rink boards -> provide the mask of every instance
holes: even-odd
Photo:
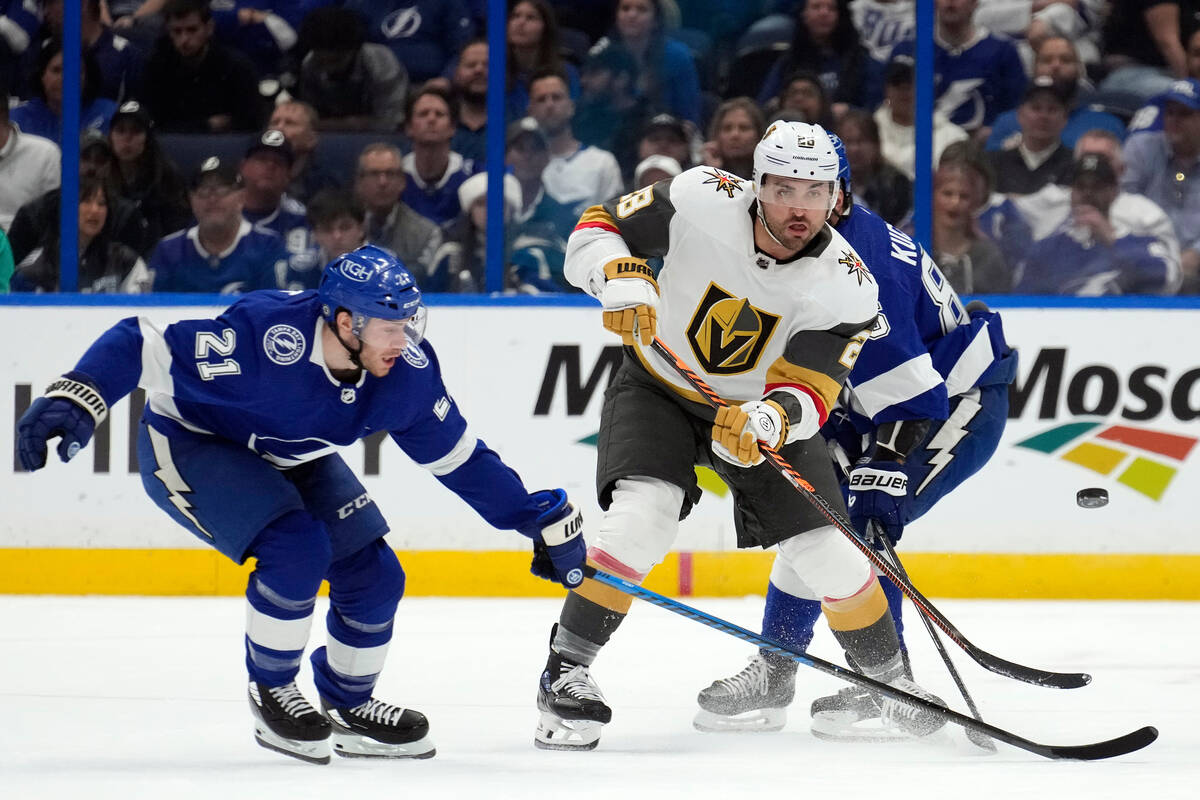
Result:
[[[1193,511],[1200,475],[1195,444],[1200,434],[1200,349],[1193,344],[1200,322],[1200,305],[1146,303],[1147,307],[1093,305],[1003,309],[1008,339],[1022,351],[1005,438],[988,466],[907,531],[900,548],[917,582],[933,596],[983,597],[1200,599],[1200,526]],[[92,447],[66,466],[56,461],[38,474],[20,473],[13,458],[0,471],[0,593],[238,594],[246,571],[216,556],[161,514],[143,494],[130,435],[142,397],[116,403]],[[433,299],[428,334],[439,354],[448,388],[476,433],[516,468],[530,488],[564,486],[594,523],[594,445],[603,390],[621,353],[601,327],[595,306],[527,303],[444,305]],[[347,448],[344,456],[389,519],[406,521],[388,536],[408,571],[410,593],[428,595],[546,595],[557,591],[528,575],[528,541],[514,533],[494,531],[385,438]],[[139,314],[164,324],[178,318],[215,315],[220,306],[7,305],[0,308],[0,419],[0,446],[13,453],[13,421],[53,377],[69,369],[94,337],[122,317]],[[647,584],[672,594],[737,595],[763,591],[770,554],[735,551],[730,497],[710,472],[700,475],[705,497],[682,527],[672,553]],[[1103,509],[1083,510],[1074,503],[1078,488],[1104,486],[1112,501]]]

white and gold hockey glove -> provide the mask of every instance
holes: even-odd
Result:
[[[603,324],[606,329],[621,336],[623,343],[632,346],[636,334],[644,347],[648,346],[655,336],[657,323],[657,307],[659,300],[659,289],[651,268],[644,259],[630,256],[611,260],[604,267],[605,281],[599,298],[603,307]]]
[[[764,461],[758,445],[760,440],[775,449],[787,441],[789,427],[788,418],[782,407],[772,400],[755,400],[736,406],[724,406],[717,410],[712,431],[712,450],[720,458],[734,465],[744,467],[754,466]]]

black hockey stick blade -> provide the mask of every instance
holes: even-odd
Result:
[[[944,632],[948,637],[981,666],[995,673],[1038,686],[1066,689],[1087,686],[1091,681],[1091,676],[1085,673],[1059,673],[1019,664],[994,656],[971,643],[911,583],[903,577],[866,542],[847,519],[827,502],[774,448],[759,441],[760,453],[830,524],[846,537],[885,576],[894,583],[922,614]],[[725,407],[728,403],[656,336],[650,346],[713,408]]]
[[[586,576],[608,586],[772,652],[785,656],[801,664],[902,702],[932,711],[947,721],[991,738],[1049,759],[1098,760],[1123,755],[1146,747],[1158,737],[1157,729],[1148,726],[1128,734],[1106,741],[1081,745],[1047,745],[1035,742],[858,673],[814,656],[796,651],[772,638],[761,635],[613,575],[596,569],[590,565],[584,568]]]

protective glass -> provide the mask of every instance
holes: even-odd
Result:
[[[363,343],[380,350],[403,349],[408,346],[417,346],[422,341],[426,324],[427,310],[422,304],[412,317],[396,320],[368,317],[359,337]]]
[[[759,187],[758,196],[759,202],[768,205],[778,205],[794,208],[819,210],[827,214],[832,209],[837,197],[834,182],[786,178],[771,176],[765,185]]]

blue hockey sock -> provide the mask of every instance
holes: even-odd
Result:
[[[763,634],[779,641],[797,651],[804,652],[811,642],[815,623],[822,613],[820,601],[803,599],[789,594],[776,587],[773,583],[769,583],[766,598],[762,627]]]

